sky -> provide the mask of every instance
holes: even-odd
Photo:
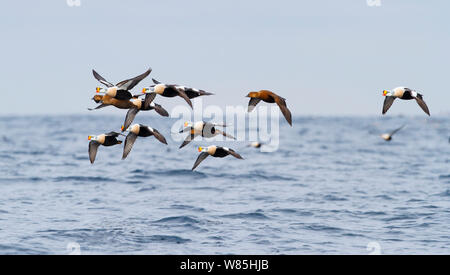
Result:
[[[80,0],[80,6],[69,6],[67,0],[4,1],[0,10],[0,72],[1,88],[0,115],[69,114],[88,114],[87,107],[96,106],[91,99],[99,83],[92,77],[92,68],[113,83],[141,74],[150,66],[153,70],[151,75],[137,86],[134,93],[151,84],[151,76],[165,83],[185,85],[213,92],[215,96],[203,97],[202,106],[248,105],[245,96],[249,91],[268,89],[286,98],[288,106],[294,115],[381,115],[383,101],[382,90],[407,85],[423,94],[432,114],[448,114],[450,110],[450,92],[448,86],[450,55],[450,1],[396,0],[379,0],[379,7],[367,4],[378,0],[267,1],[263,0],[236,1],[180,0],[154,1]],[[388,114],[424,115],[416,102],[394,102]],[[156,98],[169,111],[175,106],[186,103],[180,98]],[[110,107],[95,112],[102,114],[116,113],[117,109]]]

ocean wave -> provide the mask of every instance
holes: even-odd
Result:
[[[59,176],[61,177],[57,177],[53,178],[53,181],[56,182],[69,182],[73,181],[78,182],[115,182],[116,180],[112,178],[97,176]]]
[[[182,223],[195,224],[200,222],[196,219],[192,217],[188,216],[172,216],[174,217],[169,217],[163,218],[159,220],[154,221],[154,223]]]
[[[246,219],[267,220],[265,219],[269,220],[270,218],[260,212],[252,212],[248,213],[238,213],[222,215],[220,217],[222,218],[237,219],[241,219],[248,220]]]

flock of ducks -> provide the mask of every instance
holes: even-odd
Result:
[[[160,142],[167,145],[166,139],[157,129],[141,124],[132,124],[137,114],[141,111],[149,111],[153,110],[161,116],[168,117],[168,112],[160,105],[154,102],[157,95],[172,98],[177,96],[182,98],[193,108],[191,99],[202,96],[214,95],[206,91],[175,84],[165,84],[152,78],[153,85],[143,88],[141,94],[133,95],[130,91],[151,73],[152,69],[149,69],[141,75],[120,82],[115,85],[108,81],[93,69],[93,76],[106,88],[96,87],[96,93],[92,99],[99,104],[95,108],[87,110],[95,110],[109,106],[113,106],[120,109],[128,109],[124,122],[121,128],[121,133],[113,132],[88,137],[89,143],[89,153],[90,163],[94,163],[99,146],[113,146],[122,143],[118,136],[125,136],[122,159],[126,159],[132,149],[137,137],[148,137],[153,136]],[[189,133],[179,148],[181,149],[198,136],[209,137],[220,135],[234,139],[234,137],[219,129],[227,125],[202,121],[193,123],[187,121],[180,133]],[[289,125],[292,126],[292,116],[286,104],[286,99],[268,90],[262,90],[258,92],[249,92],[246,97],[250,98],[248,105],[248,112],[252,111],[260,101],[277,104]],[[392,90],[383,90],[385,98],[382,111],[383,116],[392,105],[395,99],[409,100],[414,99],[426,114],[430,115],[429,110],[420,93],[405,87],[398,87]],[[222,158],[230,155],[238,159],[243,159],[241,155],[230,148],[212,145],[207,147],[198,147],[199,154],[191,170],[193,170],[205,159],[209,156]],[[390,141],[393,135],[404,127],[404,125],[389,133],[380,135],[384,140]],[[258,142],[253,142],[247,146],[259,148],[265,144]]]

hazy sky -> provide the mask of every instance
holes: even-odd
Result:
[[[138,92],[144,85],[150,84],[153,77],[167,83],[181,84],[207,90],[217,94],[203,99],[203,105],[246,105],[248,101],[244,96],[251,90],[270,89],[286,98],[289,107],[294,114],[332,115],[380,115],[383,101],[382,90],[404,85],[422,92],[432,114],[448,113],[450,109],[449,71],[450,59],[450,1],[396,0],[381,0],[381,7],[370,7],[365,0],[257,1],[137,1],[81,0],[80,7],[69,7],[66,0],[50,0],[29,1],[4,1],[0,10],[0,63],[1,89],[0,114],[62,114],[89,113],[85,108],[95,106],[90,99],[99,84],[90,72],[94,68],[107,79],[114,83],[139,74],[151,66],[154,72],[133,91]],[[388,114],[411,114],[424,115],[416,103],[412,102],[396,102]],[[157,102],[170,109],[177,104],[186,104],[182,99],[158,98]],[[97,112],[102,114],[118,112],[110,107]]]

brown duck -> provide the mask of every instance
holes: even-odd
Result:
[[[285,99],[270,91],[266,90],[261,90],[258,92],[251,92],[245,97],[250,97],[250,100],[248,106],[248,112],[251,112],[255,107],[261,100],[268,103],[276,103],[279,107],[281,111],[288,123],[292,126],[292,118],[291,113],[287,107],[286,103],[286,99]]]

